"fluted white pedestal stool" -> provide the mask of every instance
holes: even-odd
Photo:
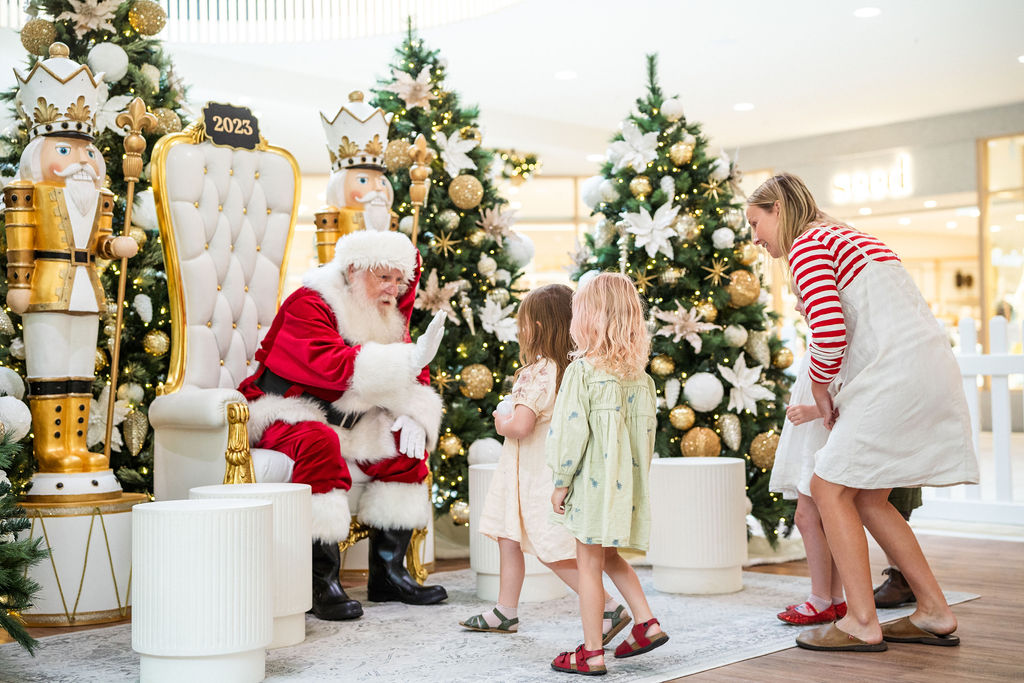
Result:
[[[311,565],[311,487],[305,484],[293,483],[253,483],[193,487],[188,494],[191,499],[229,498],[234,499],[267,499],[273,504],[273,535],[271,589],[273,601],[274,628],[270,649],[300,644],[305,638],[305,614],[312,606]]]
[[[470,529],[470,557],[471,567],[476,574],[477,596],[486,601],[497,602],[500,578],[500,554],[497,542],[479,532],[479,523],[488,488],[496,470],[497,464],[473,464],[469,468]],[[525,576],[520,602],[540,602],[564,597],[569,589],[559,578],[532,555],[525,554]]]
[[[272,600],[270,588],[272,533],[272,504],[266,500],[209,499],[163,501],[137,505],[133,511],[132,543],[133,581],[132,648],[140,654],[140,680],[144,683],[250,683],[265,679],[265,650],[272,637]]]
[[[653,582],[656,590],[673,593],[708,594],[736,592],[742,589],[742,566],[747,557],[745,462],[737,458],[678,457],[653,459],[650,475],[651,510],[652,520],[650,545],[647,557],[652,566]]]

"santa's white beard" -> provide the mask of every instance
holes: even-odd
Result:
[[[359,278],[355,276],[348,285],[343,284],[340,291],[343,306],[335,312],[338,317],[338,329],[347,341],[357,344],[372,342],[386,344],[404,341],[406,326],[404,317],[398,310],[393,297],[383,297],[390,299],[390,304],[382,310],[377,301],[369,299],[365,286]]]
[[[98,195],[98,191],[92,179],[84,178],[81,175],[77,174],[73,177],[65,179],[65,195],[70,197],[80,215],[87,215],[95,210]]]

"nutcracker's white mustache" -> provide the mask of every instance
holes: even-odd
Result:
[[[54,172],[56,175],[63,178],[71,178],[75,180],[87,180],[94,181],[98,179],[98,174],[92,166],[86,163],[79,163],[75,164],[71,164],[63,170]]]
[[[356,200],[362,204],[387,205],[388,201],[386,193],[379,191],[373,191],[365,194]]]

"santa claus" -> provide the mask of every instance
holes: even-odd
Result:
[[[438,314],[414,344],[407,331],[420,272],[419,253],[406,236],[396,232],[357,231],[339,239],[333,261],[306,274],[302,287],[285,300],[255,357],[259,368],[238,387],[250,402],[249,435],[253,446],[281,451],[295,462],[291,481],[309,484],[313,492],[313,614],[324,620],[354,619],[362,614],[361,604],[348,598],[339,582],[340,561],[338,543],[348,538],[351,516],[347,495],[353,481],[366,481],[356,512],[359,522],[370,528],[368,596],[371,601],[400,601],[411,604],[434,604],[448,597],[442,586],[421,586],[408,575],[403,562],[413,530],[427,526],[430,513],[426,456],[436,443],[443,408],[439,395],[429,387],[429,366],[443,336],[444,314]]]

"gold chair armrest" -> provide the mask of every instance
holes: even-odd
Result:
[[[227,405],[228,432],[227,448],[225,455],[226,465],[223,484],[255,483],[254,471],[248,439],[247,428],[247,423],[249,416],[249,410],[246,403],[236,402]]]

